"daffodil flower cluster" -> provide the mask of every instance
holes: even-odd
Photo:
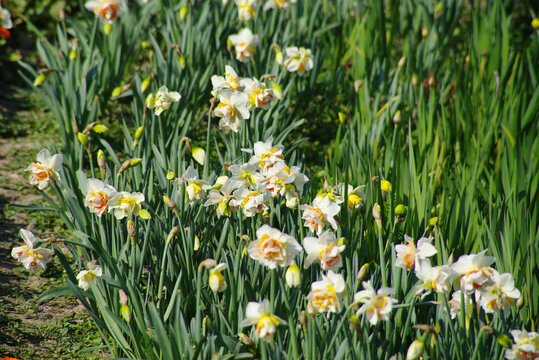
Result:
[[[100,217],[107,212],[113,212],[116,218],[120,220],[131,215],[139,216],[146,219],[151,218],[147,210],[142,209],[141,205],[145,198],[143,194],[138,192],[131,193],[123,191],[119,192],[112,186],[103,182],[98,179],[91,178],[87,180],[87,190],[85,198],[85,205],[89,208],[90,212],[94,213]]]
[[[260,82],[256,79],[242,78],[238,76],[234,69],[230,66],[226,64],[224,77],[215,75],[211,77],[213,88],[212,95],[220,101],[214,110],[213,115],[220,118],[219,127],[223,129],[238,132],[242,120],[250,118],[250,111],[259,108],[266,110],[270,108],[271,102],[275,97],[271,88],[268,88],[265,83]]]
[[[449,265],[432,266],[429,258],[437,254],[436,248],[431,244],[432,238],[420,238],[416,246],[412,238],[405,235],[406,245],[402,244],[395,246],[397,258],[395,266],[408,270],[414,268],[416,276],[420,281],[416,288],[415,295],[423,298],[432,292],[449,294],[454,279],[459,279],[460,290],[454,292],[450,302],[449,300],[451,316],[456,317],[463,307],[468,313],[472,294],[475,300],[483,309],[487,313],[493,313],[508,309],[521,295],[519,290],[514,287],[514,280],[511,274],[507,273],[500,274],[490,266],[496,259],[491,256],[485,256],[485,250],[477,254],[465,255],[461,256],[456,263]]]
[[[42,241],[31,232],[25,229],[20,229],[20,235],[23,239],[26,245],[19,246],[12,249],[12,257],[13,257],[23,264],[26,269],[35,271],[41,268],[41,270],[45,270],[48,264],[52,259],[53,251],[44,247],[38,245]]]

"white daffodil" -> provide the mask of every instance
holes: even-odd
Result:
[[[158,116],[164,111],[171,107],[172,102],[177,102],[181,99],[181,95],[177,92],[169,92],[166,86],[162,86],[158,91],[155,96],[152,94],[149,95],[146,101],[146,104],[149,109],[155,108],[155,115]]]
[[[345,281],[341,274],[337,274],[330,270],[329,269],[327,275],[322,274],[322,280],[311,284],[311,290],[307,296],[308,303],[307,308],[307,312],[312,315],[315,315],[323,312],[332,313],[340,312],[342,308],[342,303],[341,298],[345,289]]]
[[[226,90],[233,92],[238,91],[242,91],[243,89],[240,83],[240,78],[232,67],[226,64],[225,69],[225,77],[214,75],[210,78],[213,86],[213,89],[211,93],[214,97],[218,97],[221,91]]]
[[[270,10],[275,8],[286,9],[288,8],[290,4],[295,4],[297,0],[267,0],[264,6],[264,11]]]
[[[448,302],[450,310],[450,315],[452,319],[453,319],[460,315],[461,311],[465,310],[465,315],[467,322],[469,318],[468,314],[472,312],[474,301],[473,303],[472,295],[468,295],[464,294],[459,290],[452,293],[452,299]],[[464,295],[464,302],[465,306],[463,308],[462,300]]]
[[[82,271],[76,276],[79,281],[78,286],[83,289],[87,291],[90,287],[90,282],[94,282],[97,277],[101,277],[103,275],[103,271],[101,267],[94,262],[96,261],[92,261],[87,264],[87,269]]]
[[[407,243],[406,245],[400,244],[395,246],[396,256],[396,261],[395,266],[408,270],[415,266],[417,269],[418,262],[434,255],[437,253],[436,248],[431,244],[432,238],[425,238],[423,237],[419,239],[416,247],[412,238],[404,234],[404,238]]]
[[[536,332],[528,332],[525,330],[512,330],[511,335],[513,336],[514,342],[511,349],[505,351],[505,355],[506,359],[529,360],[534,360],[539,358],[539,334]]]
[[[188,183],[185,187],[185,198],[188,203],[193,203],[201,200],[205,198],[205,191],[212,187],[205,181],[198,178],[198,171],[191,166],[189,166],[185,173],[184,173],[182,177]]]
[[[316,198],[321,200],[326,196],[330,201],[339,205],[344,202],[344,184],[339,184],[336,186],[329,186],[329,182],[325,181],[323,189],[320,190],[316,196]]]
[[[270,136],[265,142],[259,141],[254,144],[252,151],[253,151],[253,155],[249,161],[249,163],[258,166],[265,172],[276,164],[280,163],[284,163],[284,157],[283,152],[285,147],[281,145],[272,145],[273,141],[273,137]]]
[[[240,21],[247,21],[254,17],[255,15],[255,11],[254,9],[256,5],[256,0],[236,0],[235,2],[238,9],[238,16]]]
[[[208,200],[203,204],[206,206],[217,205],[216,213],[219,218],[222,216],[230,216],[231,212],[236,210],[237,207],[234,200],[235,199],[232,193],[233,189],[232,184],[229,180],[225,175],[226,181],[218,187],[215,186],[209,191],[208,196]]]
[[[51,179],[60,180],[60,177],[58,171],[61,169],[63,161],[63,154],[57,154],[52,156],[48,149],[42,149],[37,156],[37,163],[33,163],[26,168],[25,171],[31,171],[29,178],[30,185],[38,185],[38,188],[41,190],[47,187]]]
[[[242,79],[243,90],[247,95],[249,100],[248,105],[250,111],[256,108],[261,108],[266,110],[270,108],[272,99],[274,99],[273,90],[269,88],[263,83],[255,79]]]
[[[390,296],[394,294],[394,289],[387,287],[382,288],[377,291],[373,288],[370,280],[367,282],[362,282],[364,290],[360,291],[354,295],[354,302],[360,303],[364,304],[357,310],[356,315],[364,314],[372,325],[376,325],[379,320],[388,320],[391,312],[393,304],[398,301]]]
[[[338,228],[337,223],[334,217],[340,210],[339,205],[329,200],[328,195],[323,198],[314,198],[312,205],[301,205],[299,209],[303,211],[302,217],[305,221],[304,226],[308,227],[312,231],[320,235],[324,229],[325,225],[330,224],[335,231]]]
[[[269,209],[269,204],[270,196],[269,192],[262,188],[259,188],[255,190],[245,188],[241,188],[234,191],[233,195],[235,199],[232,201],[232,205],[241,207],[245,216],[250,217],[254,216],[257,214],[262,214]]]
[[[233,92],[226,90],[219,91],[219,103],[213,112],[215,116],[220,118],[219,127],[226,130],[231,130],[238,133],[241,120],[245,119],[249,119],[250,115],[248,108],[248,96],[242,92]]]
[[[208,280],[210,288],[215,292],[220,292],[224,291],[227,287],[227,284],[221,272],[229,267],[226,263],[221,263],[214,267],[215,268],[210,269],[210,274]]]
[[[85,7],[90,11],[91,11],[105,23],[110,24],[119,16],[127,11],[127,6],[125,0],[93,0],[86,2]]]
[[[257,240],[249,244],[247,251],[250,257],[258,261],[263,265],[269,267],[270,269],[274,269],[278,266],[283,267],[289,266],[292,262],[295,256],[302,251],[302,248],[296,240],[291,236],[283,233],[279,230],[263,224],[256,232]]]
[[[256,324],[255,337],[268,342],[272,341],[276,331],[276,327],[279,325],[287,325],[286,321],[276,316],[271,314],[271,303],[266,299],[259,303],[255,302],[248,302],[246,310],[246,317],[239,325],[243,327],[254,325]]]
[[[469,294],[480,289],[489,282],[495,270],[489,266],[495,261],[495,257],[484,255],[487,250],[481,252],[476,254],[460,256],[457,262],[451,265],[453,272],[459,276],[461,276],[460,281],[460,286],[462,290]]]
[[[90,212],[95,213],[99,216],[102,216],[106,211],[110,209],[109,202],[112,196],[117,192],[115,188],[95,178],[87,179],[87,192],[85,198],[85,206],[89,207]]]
[[[258,42],[258,36],[253,34],[249,28],[243,28],[238,34],[230,35],[229,39],[235,49],[236,55],[236,59],[241,62],[248,62],[254,54],[255,52],[254,48]]]
[[[8,29],[11,29],[13,25],[12,23],[11,16],[10,12],[6,9],[1,8],[2,7],[0,3],[0,36],[1,36],[5,38],[9,38],[11,35]]]
[[[425,259],[416,264],[415,273],[418,278],[422,283],[418,285],[414,295],[418,297],[421,293],[421,299],[433,291],[447,294],[451,289],[451,282],[454,277],[454,273],[449,265],[445,265],[432,267],[429,259]]]
[[[42,270],[46,269],[47,265],[51,260],[54,252],[52,250],[42,247],[35,247],[40,242],[39,238],[35,237],[33,233],[25,229],[20,229],[20,235],[25,242],[25,245],[19,246],[12,249],[11,256],[20,261],[27,270],[37,270],[39,266]]]
[[[297,71],[300,76],[306,71],[312,70],[313,66],[313,61],[310,49],[306,49],[302,47],[288,47],[285,51],[287,57],[283,64],[284,68],[290,72],[294,72]]]
[[[305,237],[303,241],[303,245],[307,255],[304,265],[304,268],[308,268],[314,261],[319,261],[320,265],[323,270],[336,270],[342,266],[342,258],[340,254],[345,249],[345,245],[337,246],[336,247],[337,241],[335,234],[329,230],[327,230],[320,235],[320,237]]]
[[[499,274],[495,269],[490,277],[491,285],[482,287],[480,291],[480,304],[486,313],[492,313],[507,309],[517,301],[521,294],[519,290],[514,287],[514,280],[512,275],[508,273]]]
[[[132,193],[121,191],[123,192],[118,192],[113,195],[108,202],[109,208],[113,210],[116,218],[120,220],[131,215],[139,215],[141,212],[141,205],[145,198],[143,194],[138,192]]]
[[[258,172],[258,167],[250,163],[246,163],[239,165],[233,165],[228,168],[232,175],[229,180],[233,187],[236,188],[244,187],[255,186],[262,183],[264,179],[264,176]]]

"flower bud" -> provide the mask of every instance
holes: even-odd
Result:
[[[133,158],[129,160],[129,165],[130,167],[134,167],[141,164],[142,163],[142,159],[140,158]]]
[[[108,129],[105,125],[100,124],[96,124],[92,129],[95,133],[104,133],[109,130]]]
[[[360,269],[356,277],[356,284],[360,285],[359,284],[363,281],[366,280],[369,276],[369,263],[365,263]]]
[[[186,6],[182,6],[184,7],[180,8],[179,14],[180,18],[181,21],[185,20],[186,17],[189,11],[188,7]]]
[[[46,75],[44,74],[39,74],[34,80],[33,85],[37,87],[41,85],[46,79]]]
[[[77,51],[73,49],[69,52],[68,58],[69,57],[70,60],[75,60],[78,56]]]
[[[115,98],[121,95],[123,91],[123,86],[119,86],[114,88],[111,94],[111,97]]]
[[[136,129],[135,134],[134,136],[136,140],[139,140],[141,138],[143,131],[143,127],[141,126]]]
[[[438,217],[433,217],[429,219],[428,223],[429,227],[433,227],[437,225],[438,221]]]
[[[178,211],[178,208],[176,203],[166,194],[163,195],[163,200],[165,204],[170,210],[174,211]]]
[[[401,121],[401,114],[400,110],[398,110],[393,117],[392,120],[394,124],[394,126],[398,126]]]
[[[103,30],[106,35],[110,35],[110,34],[112,31],[112,25],[110,24],[104,24]]]
[[[129,323],[131,319],[131,310],[129,306],[127,305],[122,305],[121,308],[121,315],[127,323]]]
[[[381,180],[380,187],[382,191],[387,193],[392,191],[392,186],[390,182],[386,180]]]
[[[400,204],[395,207],[395,215],[401,217],[406,216],[407,212],[407,211],[406,207],[402,204]]]
[[[142,81],[141,84],[140,89],[141,93],[144,93],[147,89],[149,86],[151,81],[151,77],[148,77]]]
[[[304,310],[300,312],[300,317],[299,319],[302,326],[302,327],[306,328],[307,324],[307,319],[305,311]]]
[[[424,339],[416,339],[410,346],[407,351],[406,360],[414,360],[418,359],[421,354],[423,353],[424,349]]]
[[[338,118],[340,123],[345,123],[348,117],[347,115],[342,112],[338,112]]]
[[[243,333],[239,333],[238,336],[243,344],[248,348],[253,349],[255,349],[255,343],[247,335]]]
[[[205,152],[202,148],[198,147],[193,147],[192,150],[192,155],[196,162],[197,161],[200,165],[204,165],[206,156]]]
[[[349,317],[350,326],[357,332],[361,335],[362,333],[361,325],[361,321],[359,317],[357,315],[353,314]]]
[[[381,228],[382,222],[381,208],[379,204],[375,203],[372,210],[372,215],[376,222],[379,228]]]
[[[171,170],[167,172],[166,176],[167,180],[171,181],[175,179],[176,177],[176,173],[172,170]]]
[[[168,235],[166,240],[166,244],[168,244],[176,235],[179,229],[178,226],[174,226],[170,231]]]
[[[80,132],[77,133],[77,138],[80,143],[84,146],[88,146],[89,141],[87,136],[84,134]]]
[[[496,336],[498,343],[502,346],[506,348],[510,348],[512,346],[512,342],[510,338],[506,335],[505,334],[497,333]]]
[[[138,215],[140,217],[145,220],[147,220],[151,219],[151,215],[147,210],[143,209],[141,209]]]
[[[106,172],[106,159],[104,153],[100,148],[97,153],[97,162],[101,172],[102,176],[104,176]]]
[[[531,23],[531,25],[535,30],[539,29],[539,18],[534,18]]]
[[[357,93],[359,90],[363,85],[363,81],[361,80],[356,80],[354,83],[354,88]]]
[[[421,34],[423,39],[424,39],[428,36],[429,32],[429,31],[425,26],[423,29],[422,27]]]
[[[193,247],[194,251],[198,251],[200,248],[200,241],[199,237],[195,235],[194,240],[194,245]]]
[[[272,82],[272,89],[273,93],[278,100],[282,100],[283,99],[283,95],[282,90],[279,84],[275,83]]]
[[[186,60],[184,56],[182,55],[180,55],[178,59],[180,67],[183,69],[185,69],[186,65]]]
[[[199,263],[199,268],[201,268],[210,269],[215,267],[216,265],[217,267],[217,263],[214,259],[210,258],[208,258]]]
[[[397,67],[398,65],[399,70],[400,69],[405,65],[406,60],[406,56],[402,56],[398,62]]]
[[[286,206],[290,209],[295,209],[298,207],[299,199],[295,196],[290,196],[290,197],[286,199]]]
[[[137,237],[137,230],[135,225],[132,220],[128,220],[127,222],[127,226],[128,236],[132,239],[130,240],[135,241]]]
[[[142,49],[146,49],[151,48],[151,43],[148,41],[143,41],[141,44]]]
[[[290,287],[299,287],[301,284],[301,274],[299,269],[294,260],[288,268],[285,275],[287,285]]]

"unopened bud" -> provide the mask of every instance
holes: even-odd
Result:
[[[243,333],[239,333],[238,336],[243,344],[247,347],[250,348],[255,348],[255,344],[247,335]]]
[[[103,30],[106,35],[110,35],[110,34],[112,31],[112,25],[110,24],[104,24]]]
[[[347,121],[348,117],[347,115],[342,112],[338,112],[338,119],[340,123],[345,123]]]
[[[108,131],[108,128],[104,125],[100,124],[96,124],[92,129],[95,133],[104,133]]]
[[[400,110],[398,110],[393,117],[392,120],[394,124],[394,126],[398,126],[398,125],[401,121],[401,114]]]
[[[128,297],[124,290],[120,289],[119,292],[119,298],[120,304],[125,305],[127,305],[128,299]]]
[[[382,221],[381,209],[380,205],[376,203],[375,203],[372,210],[372,215],[380,229]]]
[[[127,323],[129,323],[131,319],[131,310],[129,306],[127,305],[122,305],[121,308],[121,315]]]
[[[402,204],[400,204],[395,207],[395,215],[401,217],[406,216],[407,212],[407,211],[406,207]]]
[[[532,26],[535,30],[539,29],[539,18],[534,18],[531,23]]]
[[[77,138],[80,143],[84,146],[88,146],[89,141],[87,136],[84,134],[80,132],[77,133]]]
[[[100,148],[97,153],[97,160],[98,166],[101,172],[102,176],[104,176],[106,172],[106,159],[103,151]]]
[[[151,43],[148,41],[144,41],[141,43],[142,49],[146,49],[144,50],[151,48]]]
[[[197,161],[200,165],[204,165],[205,161],[206,155],[205,151],[202,148],[198,147],[193,147],[192,150],[192,155],[196,162]]]
[[[166,240],[166,244],[168,244],[176,235],[179,229],[178,226],[176,226],[172,228],[169,233]]]
[[[75,60],[78,56],[77,51],[73,49],[69,53],[69,59],[71,60]]]
[[[428,223],[429,227],[433,227],[437,225],[438,221],[438,217],[433,217],[429,219]]]
[[[137,237],[137,230],[135,225],[132,220],[128,220],[127,225],[128,235],[131,239],[131,240],[135,241]]]
[[[293,261],[291,265],[288,268],[285,275],[286,282],[289,287],[299,287],[301,284],[301,274],[299,269],[295,262]]]
[[[359,90],[363,85],[363,81],[361,80],[356,80],[354,83],[354,88],[357,93]]]
[[[426,27],[422,28],[421,33],[421,34],[424,40],[428,35],[429,33],[429,31]]]
[[[33,85],[37,87],[41,85],[46,79],[46,75],[44,74],[39,74],[34,80]]]
[[[182,55],[180,55],[178,59],[179,64],[182,69],[185,69],[186,65],[186,60],[184,56]]]
[[[281,50],[277,50],[275,55],[275,59],[278,64],[281,65],[283,64],[283,54]]]
[[[194,243],[193,247],[194,251],[198,251],[200,248],[200,241],[199,237],[195,235],[194,239]]]
[[[184,7],[180,8],[179,14],[180,18],[181,21],[185,20],[186,17],[189,11],[188,7],[186,6],[182,6]]]
[[[353,314],[349,317],[350,326],[357,332],[361,335],[363,333],[361,327],[361,321],[359,317],[357,315]]]
[[[133,158],[129,160],[129,163],[130,167],[134,167],[140,165],[142,163],[142,159],[140,158]]]
[[[140,89],[141,93],[144,93],[147,89],[149,86],[151,81],[151,77],[148,77],[142,81],[141,84]]]
[[[360,269],[356,277],[356,283],[359,284],[363,281],[367,279],[369,276],[369,267],[370,267],[369,263],[365,263]]]
[[[406,360],[414,360],[418,359],[421,354],[423,353],[424,349],[424,340],[422,339],[416,339],[410,346],[407,351]]]
[[[166,205],[170,210],[174,211],[178,211],[178,208],[176,203],[166,194],[164,194],[163,197],[163,199]]]
[[[120,176],[123,172],[129,168],[130,164],[130,160],[126,160],[122,165],[117,175],[118,176]]]
[[[302,326],[302,327],[306,328],[307,324],[307,318],[306,313],[303,309],[300,314],[300,318],[299,319]]]
[[[176,177],[176,173],[172,170],[171,170],[167,172],[166,176],[167,180],[171,181],[175,179]]]
[[[400,69],[404,66],[406,61],[406,57],[404,56],[402,56],[398,62],[397,67],[398,65],[399,70]]]
[[[111,98],[112,97],[114,98],[120,96],[122,93],[123,87],[121,86],[119,86],[114,88],[111,94]]]
[[[283,99],[283,95],[281,87],[279,84],[275,83],[272,82],[272,89],[273,93],[278,100],[282,100]]]
[[[212,258],[208,258],[199,263],[199,268],[211,269],[217,266],[217,262],[213,259]]]
[[[139,140],[141,137],[143,133],[143,128],[142,126],[138,128],[137,128],[135,132],[135,136],[134,134],[136,140]]]
[[[385,192],[387,193],[392,191],[392,186],[390,182],[386,180],[381,180],[380,187],[381,191]]]
[[[512,341],[507,335],[499,333],[496,334],[497,341],[500,345],[506,348],[510,348],[512,345]]]

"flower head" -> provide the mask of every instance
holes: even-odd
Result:
[[[228,268],[228,265],[224,263],[221,263],[214,267],[215,268],[210,269],[210,274],[208,280],[210,288],[215,292],[220,292],[224,291],[227,287],[227,284],[221,272],[222,271]]]
[[[262,214],[269,209],[269,204],[270,196],[269,192],[262,188],[259,188],[255,190],[245,188],[241,188],[232,193],[235,199],[232,203],[233,206],[238,206],[242,208],[243,212],[246,217],[251,217],[257,214]]]
[[[511,349],[505,352],[505,356],[507,359],[528,360],[534,360],[539,358],[539,334],[536,332],[528,332],[525,330],[512,330],[511,334],[514,340],[514,343]]]
[[[52,260],[53,251],[43,247],[36,247],[40,240],[39,238],[35,237],[33,233],[25,229],[20,229],[20,235],[26,244],[12,249],[12,256],[22,263],[27,270],[35,270],[39,267],[43,270],[45,270],[48,263]]]
[[[198,171],[191,166],[190,165],[184,174],[183,177],[187,184],[185,188],[185,196],[187,202],[192,203],[204,199],[205,195],[205,191],[212,187],[205,181],[198,178]]]
[[[440,293],[448,293],[451,288],[451,282],[454,277],[454,273],[449,265],[445,265],[432,267],[429,259],[425,259],[416,264],[416,275],[422,282],[417,288],[415,294],[416,296],[422,293],[422,298],[434,291]]]
[[[99,216],[103,215],[107,210],[110,210],[109,205],[109,201],[113,195],[117,192],[115,188],[97,179],[92,178],[87,180],[87,193],[85,197],[85,206],[89,207],[91,213],[95,213]]]
[[[460,257],[456,263],[452,264],[452,269],[457,275],[461,276],[460,281],[461,289],[469,294],[483,287],[490,279],[494,271],[490,266],[495,261],[495,257],[483,255],[488,251],[485,250],[479,253],[470,255],[464,255]]]
[[[253,155],[249,161],[250,164],[257,165],[265,172],[269,169],[275,165],[279,163],[284,163],[284,157],[283,152],[285,147],[281,145],[272,145],[273,141],[273,137],[270,136],[265,142],[259,141],[254,144],[253,149]]]
[[[256,324],[255,337],[261,339],[269,343],[273,339],[278,325],[287,325],[286,321],[272,314],[271,313],[271,303],[266,299],[259,303],[255,302],[248,302],[246,310],[246,318],[240,323],[240,327],[250,326]]]
[[[257,240],[248,245],[247,251],[250,257],[258,261],[263,265],[269,267],[270,269],[274,269],[278,266],[285,267],[291,264],[295,256],[302,251],[302,249],[298,242],[291,236],[283,233],[279,230],[263,224],[256,232]]]
[[[86,2],[85,6],[89,11],[93,11],[97,17],[99,17],[104,23],[108,24],[112,24],[113,21],[127,10],[127,6],[125,0],[93,0]]]
[[[0,36],[5,38],[9,38],[11,35],[10,31],[8,29],[12,29],[12,23],[11,16],[10,12],[6,9],[2,8],[1,4],[0,3]]]
[[[342,258],[340,254],[345,249],[345,245],[336,246],[337,242],[335,234],[329,230],[327,230],[318,237],[306,237],[303,241],[303,245],[307,253],[307,257],[303,267],[308,268],[314,261],[319,261],[320,265],[323,270],[328,270],[330,269],[334,271],[342,266]]]
[[[248,62],[255,52],[254,47],[258,42],[258,36],[253,34],[249,28],[244,28],[237,34],[231,35],[229,38],[230,41],[235,48],[236,55],[236,59],[241,62]]]
[[[90,287],[90,282],[94,282],[97,277],[102,277],[103,273],[101,266],[97,265],[95,261],[87,263],[87,269],[82,271],[76,276],[79,281],[78,286],[83,289],[87,291]]]
[[[264,11],[266,11],[275,8],[286,9],[288,8],[290,4],[295,4],[297,0],[267,0],[265,5],[264,6]]]
[[[437,252],[436,248],[431,244],[432,238],[425,238],[423,237],[419,239],[416,247],[412,238],[406,235],[404,235],[405,240],[409,243],[407,245],[401,244],[395,246],[396,254],[397,258],[396,261],[395,266],[408,270],[415,266],[417,268],[419,261],[426,259],[436,254]]]
[[[306,49],[303,47],[289,47],[285,50],[287,57],[284,63],[284,68],[290,72],[294,72],[297,71],[300,76],[306,71],[312,70],[313,66],[313,62],[311,53],[311,49]]]
[[[375,291],[370,280],[367,282],[362,282],[364,290],[360,291],[354,295],[354,301],[363,304],[357,311],[356,314],[365,314],[372,325],[376,325],[379,320],[388,320],[391,312],[393,304],[398,301],[390,296],[394,294],[394,289],[385,287]]]
[[[238,91],[242,91],[243,89],[240,83],[240,78],[232,67],[226,64],[225,69],[225,76],[220,76],[214,75],[210,78],[213,86],[212,95],[218,97],[220,92],[223,90],[227,90],[233,92]]]
[[[110,209],[114,210],[114,214],[117,219],[120,220],[131,215],[138,215],[141,211],[141,204],[145,199],[144,195],[138,192],[132,193],[121,191],[123,192],[118,192],[113,195],[108,202],[108,205]]]
[[[263,83],[255,79],[242,79],[242,84],[245,92],[249,100],[248,105],[250,111],[256,108],[269,109],[271,105],[271,101],[274,99],[273,90],[269,88]]]
[[[490,313],[497,312],[503,309],[504,310],[508,309],[511,305],[514,305],[520,296],[520,291],[514,287],[514,280],[511,274],[507,273],[499,274],[495,269],[490,277],[491,285],[482,287],[480,291],[480,304],[486,313]]]
[[[237,8],[238,6],[238,16],[240,21],[247,21],[254,17],[255,13],[254,9],[256,5],[256,0],[237,0],[235,1]]]
[[[308,303],[307,308],[307,312],[312,315],[324,312],[330,313],[333,312],[340,312],[342,308],[342,303],[341,298],[345,288],[345,282],[343,276],[335,273],[330,269],[326,275],[322,274],[322,280],[311,284],[311,290],[307,297]]]
[[[177,102],[181,99],[181,95],[177,92],[169,92],[166,86],[162,86],[158,91],[155,96],[152,94],[149,95],[146,101],[148,109],[152,109],[155,108],[155,115],[158,116],[164,111],[171,107],[172,102]]]
[[[47,187],[51,179],[59,180],[60,178],[58,171],[60,170],[63,160],[63,154],[57,154],[52,156],[48,149],[42,149],[37,156],[37,163],[33,163],[24,170],[27,171],[31,171],[29,178],[30,184],[35,185],[41,190]]]
[[[241,124],[241,120],[250,118],[250,113],[248,107],[248,96],[242,92],[233,92],[226,90],[219,91],[219,103],[213,113],[215,116],[220,118],[219,127],[226,130],[232,130],[237,133]]]
[[[337,223],[334,217],[340,210],[339,205],[330,201],[327,195],[323,198],[314,198],[312,205],[301,205],[299,209],[303,211],[302,217],[305,221],[304,226],[308,227],[312,231],[320,235],[324,229],[325,225],[329,224],[335,231],[337,228]]]

